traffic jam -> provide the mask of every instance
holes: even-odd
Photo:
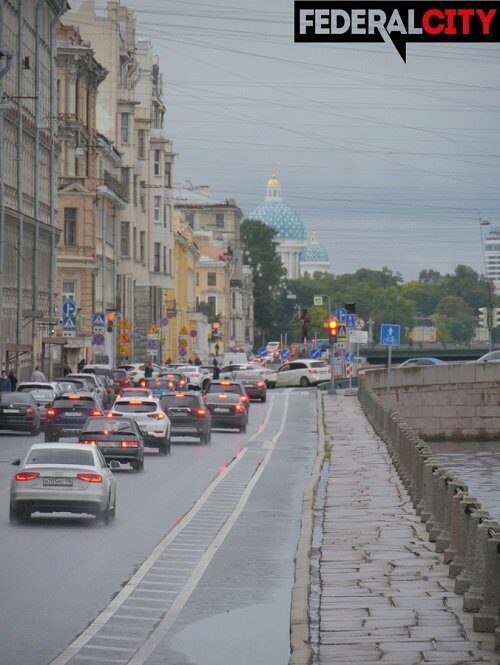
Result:
[[[49,381],[20,382],[15,392],[0,392],[0,430],[10,430],[37,436],[43,432],[44,442],[33,444],[22,459],[10,460],[16,468],[11,482],[9,520],[15,524],[27,523],[34,514],[69,513],[83,514],[95,517],[96,523],[107,524],[115,518],[117,501],[117,469],[141,473],[145,465],[145,449],[154,449],[160,457],[168,455],[176,438],[195,438],[202,445],[210,444],[213,429],[242,433],[247,431],[252,401],[266,402],[268,390],[276,387],[313,386],[329,380],[329,367],[325,360],[310,358],[285,359],[276,354],[280,344],[270,342],[259,359],[249,361],[244,353],[211,365],[167,365],[134,363],[113,369],[106,365],[86,365],[77,372]],[[154,463],[156,455],[148,455],[147,463]]]

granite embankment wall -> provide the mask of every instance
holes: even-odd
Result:
[[[386,370],[369,370],[364,373],[366,382],[388,407],[394,409],[419,436],[428,441],[453,440],[500,440],[500,362],[496,363],[473,363],[449,364],[442,366],[431,366],[396,368],[392,371],[390,392],[386,395]]]

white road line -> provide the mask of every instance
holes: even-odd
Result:
[[[234,460],[206,489],[193,507],[184,517],[165,537],[157,546],[128,582],[109,604],[83,632],[62,652],[49,665],[66,665],[73,657],[77,657],[78,652],[83,648],[114,615],[133,592],[164,552],[165,548],[169,545],[200,511],[206,503],[214,490],[225,477],[228,472],[244,458],[248,448],[243,448],[240,453]]]
[[[274,402],[275,397],[276,396],[272,395],[269,401],[268,409],[264,420],[261,425],[259,425],[256,431],[248,440],[249,442],[253,442],[257,436],[261,434],[266,427],[269,420]]]
[[[270,460],[274,448],[285,427],[290,394],[288,391],[285,400],[285,405],[280,428],[273,438],[272,446],[267,451],[262,462],[244,490],[238,504],[227,520],[194,570],[186,584],[156,629],[148,638],[129,662],[128,665],[143,665],[166,635],[179,615],[192,594],[208,566],[242,512],[256,484]]]

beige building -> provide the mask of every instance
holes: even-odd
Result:
[[[223,246],[216,246],[212,244],[205,244],[200,247],[200,257],[197,265],[196,276],[197,308],[206,314],[211,328],[209,350],[214,355],[221,354],[236,346],[231,338],[231,319],[234,291],[231,287],[231,258]]]
[[[67,6],[65,0],[49,0],[39,3],[16,0],[0,1],[0,359],[5,362],[7,352],[21,379],[31,374],[32,364],[44,362],[46,371],[50,371],[51,349],[59,359],[58,341],[53,334],[56,320],[55,297],[57,226],[56,221],[56,184],[59,146],[57,140],[55,68],[57,18],[63,14]]]

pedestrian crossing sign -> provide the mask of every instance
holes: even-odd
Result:
[[[347,341],[348,339],[348,329],[346,325],[344,324],[339,324],[338,329],[337,337],[337,341]]]

